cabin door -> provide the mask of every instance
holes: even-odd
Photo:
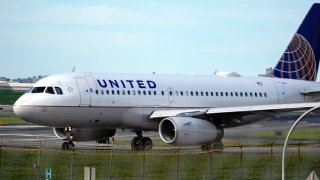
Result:
[[[80,104],[78,105],[83,106],[91,106],[91,94],[89,90],[89,86],[87,80],[84,78],[76,78],[76,81],[78,86],[80,98]]]
[[[281,82],[278,82],[274,83],[274,84],[278,94],[278,103],[280,104],[284,104],[286,101],[286,94],[284,84]]]

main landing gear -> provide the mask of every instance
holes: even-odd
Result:
[[[203,151],[210,151],[219,152],[223,152],[224,148],[224,146],[222,142],[220,141],[216,142],[214,142],[210,144],[205,144],[201,145],[202,152]]]
[[[147,150],[151,150],[153,146],[153,144],[152,140],[148,137],[142,137],[142,131],[134,131],[137,135],[137,137],[134,137],[131,142],[131,146],[132,150],[137,151],[142,150],[140,151]]]
[[[70,126],[66,126],[64,129],[64,133],[66,137],[67,142],[63,142],[62,147],[61,145],[62,150],[74,150],[75,148],[75,146],[73,142],[72,143],[73,138],[73,134],[71,133],[72,129],[72,127]]]

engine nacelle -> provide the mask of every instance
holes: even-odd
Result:
[[[114,136],[116,132],[116,129],[73,129],[71,132],[73,137],[73,141],[87,141],[98,140]],[[66,140],[66,137],[64,132],[64,128],[53,128],[54,133],[59,139]]]
[[[208,121],[200,119],[188,117],[169,117],[162,120],[159,125],[159,133],[161,138],[165,143],[169,144],[184,145],[207,144],[217,141],[221,140],[224,134],[223,128],[212,123]]]

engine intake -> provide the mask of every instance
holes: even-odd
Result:
[[[166,144],[184,145],[207,144],[221,140],[224,134],[223,128],[212,123],[208,121],[200,119],[188,117],[169,117],[162,120],[159,125],[159,133],[161,138]]]

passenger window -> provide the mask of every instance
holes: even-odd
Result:
[[[106,90],[106,94],[109,95],[109,90]]]
[[[220,95],[223,96],[223,92],[220,92]]]
[[[202,91],[201,94],[202,97],[204,95]]]
[[[141,91],[139,89],[138,94],[139,95],[141,95]]]
[[[120,95],[120,91],[118,89],[117,91],[117,95]]]
[[[185,91],[186,96],[190,95],[189,94],[188,91]]]
[[[176,96],[180,95],[179,94],[178,91],[175,91]]]
[[[250,93],[250,97],[254,96],[253,95],[251,91]]]
[[[155,97],[157,94],[157,92],[155,90],[154,93]]]
[[[193,91],[190,92],[191,96],[193,96]]]
[[[127,93],[129,96],[131,94],[130,90],[128,90]]]
[[[161,91],[162,96],[164,96],[164,91]]]
[[[267,97],[267,93],[264,93],[264,97]]]
[[[228,96],[228,92],[225,92],[225,95]]]
[[[217,98],[219,95],[219,93],[217,91],[216,94]]]
[[[151,91],[148,91],[148,94],[151,95],[152,94]]]
[[[245,96],[248,97],[247,91],[246,93],[245,91]]]
[[[63,93],[62,89],[59,87],[55,87],[55,90],[58,95],[62,95]]]
[[[206,96],[209,96],[208,92],[206,92]]]
[[[196,96],[198,96],[198,92],[196,90]]]
[[[183,96],[183,91],[180,91],[180,95]]]
[[[90,92],[93,93],[93,89],[91,88],[90,87]]]
[[[133,95],[136,95],[136,91],[134,89],[133,91]]]
[[[169,91],[170,96],[174,95],[173,94],[173,92],[171,91]]]
[[[45,91],[45,93],[51,94],[55,94],[54,89],[51,87],[47,87]]]
[[[259,96],[262,97],[262,93],[260,91]]]
[[[143,95],[146,95],[146,91],[143,91]]]
[[[235,92],[235,96],[238,97],[238,92]]]
[[[32,91],[30,92],[33,93],[43,93],[45,89],[45,87],[34,87]]]
[[[233,92],[230,92],[231,97],[233,97]]]
[[[257,93],[253,93],[255,94],[255,97],[257,97]]]
[[[101,90],[101,94],[103,95],[104,94],[104,90]]]
[[[241,91],[240,94],[241,98],[243,95],[243,93]]]
[[[215,93],[211,92],[211,96],[214,96],[214,94]]]
[[[111,92],[112,92],[112,95],[116,94],[115,93],[113,89]]]
[[[122,94],[125,95],[125,90],[124,91],[123,89]]]
[[[97,90],[95,91],[98,96],[99,92],[99,91]]]

